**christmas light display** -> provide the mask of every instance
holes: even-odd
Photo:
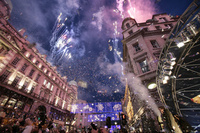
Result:
[[[104,102],[99,103],[95,103],[81,104],[76,104],[72,105],[72,109],[71,112],[74,113],[104,113],[108,112],[106,113],[113,112],[122,112],[121,102]]]

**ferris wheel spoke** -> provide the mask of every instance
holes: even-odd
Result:
[[[194,70],[181,66],[180,67],[192,72],[196,73],[196,74],[200,75],[200,72]]]
[[[186,78],[178,78],[175,80],[191,80],[200,79],[200,77],[190,77]]]
[[[177,91],[180,92],[199,92],[200,90],[184,90],[182,91]]]
[[[185,90],[195,87],[200,86],[200,84],[198,84],[191,86],[187,87],[177,90],[177,92],[182,92],[180,91]]]
[[[192,99],[191,98],[182,94],[178,93],[175,93],[178,95],[188,99]]]
[[[197,59],[186,63],[183,65],[181,66],[185,66],[192,63],[197,62],[195,61],[200,61],[200,59]]]
[[[180,110],[200,110],[200,108],[180,108]]]

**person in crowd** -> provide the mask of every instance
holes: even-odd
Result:
[[[31,118],[26,118],[25,120],[25,124],[26,126],[22,133],[31,133],[32,129],[33,129],[32,122],[30,119]]]
[[[6,114],[3,108],[1,106],[0,108],[0,125],[2,124],[4,117],[5,119]]]

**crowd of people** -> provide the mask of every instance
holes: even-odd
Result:
[[[0,107],[0,133],[68,133],[66,132],[73,133],[109,133],[109,131],[107,128],[99,127],[98,127],[93,123],[88,127],[75,128],[71,128],[74,130],[67,131],[64,125],[54,123],[53,119],[46,116],[45,113],[46,112],[40,111],[34,114],[21,112],[22,111],[14,111],[5,109],[2,107]],[[112,132],[117,133],[122,132],[119,130],[117,130]]]
[[[48,118],[45,114],[35,114],[20,112],[9,111],[5,111],[5,109],[1,107],[0,110],[0,133],[66,133],[66,130],[62,124],[56,124],[54,123],[52,118]]]

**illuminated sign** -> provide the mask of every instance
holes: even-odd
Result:
[[[80,104],[76,104],[72,105],[72,107],[71,112],[74,113],[98,113],[113,112],[122,112],[122,109],[121,102],[103,102],[105,103],[101,102],[102,103],[98,102],[100,103],[90,103]]]
[[[119,114],[117,113],[106,113],[102,114],[94,114],[88,115],[88,122],[102,121],[106,121],[107,116],[108,117],[112,117],[111,118],[112,121],[119,120]]]

